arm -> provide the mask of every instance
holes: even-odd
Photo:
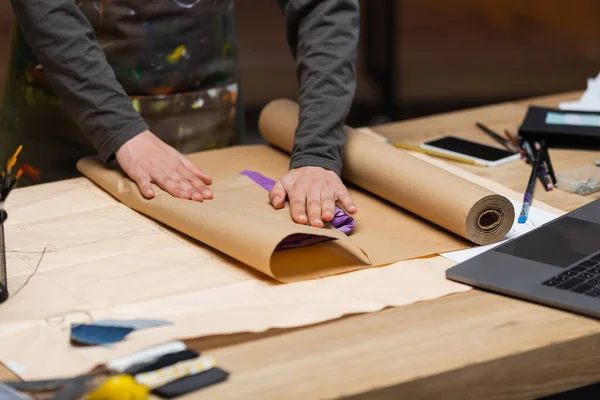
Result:
[[[355,62],[359,32],[359,9],[358,0],[278,0],[287,21],[287,39],[296,61],[298,78],[300,89],[299,104],[300,110],[298,128],[296,132],[290,167],[295,168],[309,166],[316,166],[331,170],[340,175],[342,167],[342,150],[344,143],[344,123],[351,106],[356,86]]]
[[[133,107],[129,98],[117,80],[96,39],[92,27],[73,0],[11,0],[17,22],[34,54],[42,64],[48,80],[63,103],[67,112],[97,149],[103,161],[107,161],[112,158],[119,147],[134,136],[148,129],[147,125]]]
[[[212,181],[208,176],[171,147],[152,134],[144,120],[134,108],[128,96],[117,80],[114,73],[96,39],[92,26],[76,5],[74,0],[11,0],[18,24],[33,52],[42,65],[48,80],[70,115],[97,149],[104,163],[115,157],[122,169],[137,185],[142,194],[149,199],[155,196],[151,183],[155,183],[173,196],[199,201],[212,198],[212,192],[206,185]]]
[[[358,0],[278,0],[287,22],[287,38],[296,62],[300,89],[299,104],[299,121],[294,140],[289,172],[278,181],[269,194],[271,204],[278,209],[285,205],[285,197],[289,198],[292,219],[298,223],[320,227],[324,226],[323,221],[333,221],[335,202],[339,202],[348,213],[353,214],[357,212],[350,195],[340,178],[342,167],[342,152],[345,141],[344,124],[351,105],[355,90],[355,61],[359,30],[359,11]]]

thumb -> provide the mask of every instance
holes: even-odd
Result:
[[[155,197],[155,193],[151,185],[151,180],[149,175],[145,173],[139,173],[137,174],[130,174],[130,178],[135,181],[142,195],[147,199],[151,199]]]
[[[278,180],[273,187],[269,193],[269,199],[271,204],[274,208],[279,209],[283,208],[284,204],[285,204],[286,192],[282,183],[281,180]]]

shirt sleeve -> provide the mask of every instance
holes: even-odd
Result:
[[[148,128],[144,120],[134,108],[131,101],[118,81],[101,48],[96,39],[92,26],[73,0],[11,0],[17,23],[34,54],[41,64],[47,79],[64,105],[65,109],[96,148],[103,161],[110,161],[120,146],[130,139]]]
[[[299,102],[299,121],[295,136],[290,168],[296,168],[306,166],[319,166],[333,171],[340,175],[342,167],[342,153],[345,140],[344,125],[352,103],[356,87],[356,68],[355,63],[360,27],[359,9],[358,0],[277,0],[285,15],[287,26],[287,39],[296,62],[298,80],[300,89]]]

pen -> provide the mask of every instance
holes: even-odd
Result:
[[[510,142],[487,127],[479,122],[476,122],[476,126],[491,137],[493,139],[500,144],[509,150],[513,152],[515,152],[515,150]]]
[[[553,190],[554,186],[549,177],[546,168],[542,163],[539,167],[538,175],[541,183],[546,191]],[[533,164],[535,157],[531,148],[530,144],[526,141],[522,141],[522,147],[525,151],[526,155],[526,160],[528,164]]]
[[[533,199],[533,195],[535,187],[535,183],[538,170],[542,156],[542,150],[537,148],[537,151],[528,183],[525,193],[524,198],[522,209],[518,219],[518,223],[522,224],[526,222],[528,217],[530,207]]]
[[[418,146],[399,142],[395,142],[394,146],[405,150],[414,151],[430,155],[448,159],[456,161],[470,164],[475,165],[485,166],[485,164],[474,160],[440,152],[428,149],[424,149]]]
[[[541,140],[540,143],[541,149],[543,150],[544,156],[548,170],[550,176],[553,184],[555,187],[557,184],[557,179],[555,175],[554,171],[550,158],[547,146],[546,145],[545,141]]]

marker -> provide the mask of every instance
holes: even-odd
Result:
[[[534,162],[524,197],[522,209],[518,219],[518,224],[524,224],[527,220],[532,201],[533,201],[533,195],[535,187],[536,177],[537,176],[540,163],[540,160],[542,156],[542,149],[537,149]]]

